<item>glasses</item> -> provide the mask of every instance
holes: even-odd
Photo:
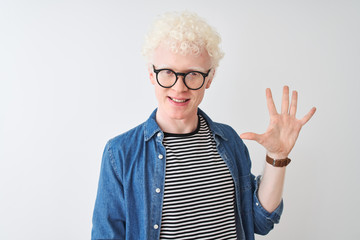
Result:
[[[186,87],[191,90],[196,90],[200,89],[203,85],[205,81],[205,79],[209,74],[211,70],[210,68],[207,73],[205,73],[197,71],[193,71],[185,73],[178,73],[170,69],[155,69],[155,67],[153,64],[153,69],[156,74],[156,78],[159,85],[164,88],[170,88],[175,85],[178,79],[178,76],[183,76],[183,81]]]

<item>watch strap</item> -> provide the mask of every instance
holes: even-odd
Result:
[[[274,159],[270,157],[267,154],[266,156],[266,162],[275,167],[284,167],[288,165],[291,161],[292,160],[288,158],[282,159]]]

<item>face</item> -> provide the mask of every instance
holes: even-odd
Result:
[[[165,45],[161,45],[155,50],[152,63],[148,67],[151,82],[155,88],[155,92],[158,104],[157,118],[161,118],[162,121],[170,123],[177,120],[188,120],[197,119],[197,109],[203,98],[204,97],[205,89],[209,88],[214,74],[214,70],[211,70],[210,74],[206,77],[204,85],[199,90],[190,90],[185,86],[182,76],[178,76],[178,79],[175,85],[170,88],[163,88],[157,83],[156,76],[153,70],[152,64],[154,65],[156,69],[168,68],[176,72],[186,73],[192,71],[200,71],[206,74],[211,67],[211,61],[210,57],[206,51],[202,51],[202,54],[198,55],[190,55],[184,56],[180,54],[175,54]]]

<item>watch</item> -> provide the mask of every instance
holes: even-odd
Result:
[[[291,161],[292,160],[288,158],[282,159],[274,159],[270,157],[267,154],[266,156],[266,162],[275,167],[284,167],[288,165]]]

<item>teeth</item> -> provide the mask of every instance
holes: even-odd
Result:
[[[171,99],[175,102],[182,103],[186,101],[187,100],[183,100],[172,98]]]

